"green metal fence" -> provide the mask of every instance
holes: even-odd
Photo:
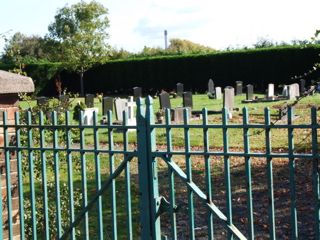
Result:
[[[8,238],[13,239],[16,216],[13,216],[12,203],[13,189],[17,186],[19,201],[19,219],[21,239],[137,239],[220,239],[289,238],[312,238],[319,239],[319,201],[320,191],[318,158],[318,129],[317,112],[314,107],[311,112],[311,124],[293,124],[293,112],[289,108],[287,124],[271,124],[269,109],[264,110],[264,123],[250,123],[247,108],[243,109],[241,123],[229,123],[226,110],[222,111],[221,123],[215,124],[209,123],[207,109],[202,110],[201,120],[190,123],[188,110],[184,110],[184,122],[179,124],[171,123],[170,109],[165,111],[165,122],[161,124],[154,124],[152,98],[137,100],[137,126],[128,126],[126,113],[122,125],[112,125],[112,114],[108,112],[108,124],[104,125],[98,123],[95,113],[93,125],[74,124],[69,113],[59,114],[55,112],[51,114],[36,113],[16,114],[14,123],[8,123],[7,115],[4,111],[2,124],[4,143],[1,147],[4,154],[6,178],[1,178],[1,187],[5,181],[7,191],[1,195],[0,215],[8,217],[0,219],[0,239]],[[313,214],[312,225],[307,230],[300,227],[302,219],[297,210],[296,159],[301,159],[312,163],[312,198],[306,212]],[[289,201],[288,221],[289,225],[287,235],[278,233],[277,212],[284,214],[282,210],[276,208],[275,203],[288,201],[274,196],[274,186],[273,160],[278,158],[287,159]],[[267,204],[256,206],[261,199],[255,197],[254,183],[251,168],[253,159],[266,159],[265,172],[267,195]],[[311,151],[302,152],[296,151],[294,141],[296,129],[310,130],[312,142]],[[286,130],[288,138],[287,151],[275,152],[272,147],[272,131]],[[239,179],[244,179],[244,188],[234,189],[232,162],[233,158],[243,158],[243,171],[239,173]],[[259,130],[263,135],[265,151],[250,149],[250,141],[253,130]],[[231,132],[235,129],[242,131],[242,147],[236,151],[230,147]],[[211,143],[218,136],[210,131],[221,131],[223,147],[219,149],[211,148]],[[215,174],[215,161],[220,158],[222,163],[223,182],[219,182]],[[191,131],[202,133],[197,138],[201,139],[201,146],[194,147],[191,141]],[[238,193],[245,197],[241,213],[235,211]],[[200,173],[195,173],[194,158],[202,159],[203,167]],[[265,216],[255,214],[260,211],[268,214],[264,230],[259,225],[259,221]],[[13,167],[17,169],[17,185],[11,183],[10,172]],[[217,200],[221,195],[217,195],[218,184],[221,184],[223,199]],[[12,158],[17,158],[17,167],[10,163]],[[177,140],[183,141],[183,147],[174,145]],[[240,221],[239,215],[244,216],[245,221]],[[309,231],[309,237],[303,235]],[[205,209],[198,214],[200,208]],[[10,138],[12,132],[16,135]]]

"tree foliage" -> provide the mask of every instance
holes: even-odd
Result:
[[[195,43],[191,41],[187,40],[174,38],[175,39],[170,39],[170,44],[167,50],[168,51],[172,53],[179,53],[177,54],[184,53],[203,53],[212,52],[216,50],[210,47],[201,45],[202,44]]]
[[[61,58],[67,68],[80,74],[81,92],[82,96],[84,94],[83,83],[83,74],[96,63],[105,62],[108,57],[108,53],[109,47],[106,41],[108,34],[106,30],[109,26],[109,21],[107,16],[108,10],[101,4],[95,1],[92,1],[88,3],[81,1],[81,2],[70,6],[66,6],[58,10],[53,23],[50,24],[48,28],[49,32],[49,36],[53,41],[57,41],[61,43]]]

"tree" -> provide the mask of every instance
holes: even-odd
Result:
[[[216,50],[214,49],[206,46],[200,45],[202,44],[195,43],[191,41],[182,39],[170,39],[170,44],[167,50],[167,51],[175,53],[180,53],[178,54],[185,53],[203,53],[212,52]]]
[[[84,91],[83,76],[85,72],[95,64],[105,62],[108,56],[109,47],[106,42],[108,36],[106,29],[109,25],[109,21],[107,17],[108,10],[101,4],[94,1],[88,3],[81,1],[82,2],[69,6],[67,5],[57,11],[54,22],[50,24],[48,28],[51,39],[61,43],[61,59],[65,64],[66,68],[70,70],[75,71],[80,75],[80,83],[81,95],[84,96]]]

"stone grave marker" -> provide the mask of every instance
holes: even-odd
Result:
[[[305,93],[306,89],[305,85],[306,83],[305,79],[300,79],[300,84],[299,82],[300,88],[300,95],[303,95]]]
[[[236,95],[241,95],[242,93],[243,84],[242,81],[236,81]]]
[[[252,100],[254,98],[253,91],[253,85],[249,84],[247,85],[246,86],[246,100]]]
[[[92,94],[86,94],[85,99],[85,105],[89,108],[93,108],[94,106],[94,95]]]
[[[215,90],[214,87],[214,83],[212,79],[209,79],[208,84],[208,93],[213,94],[216,92],[213,90]]]
[[[113,113],[114,99],[113,97],[103,97],[102,102],[102,113],[104,116],[107,115],[108,111],[112,111]]]
[[[223,107],[227,109],[228,113],[228,114],[232,112],[234,107],[234,88],[230,86],[228,86],[224,88],[223,105]],[[230,119],[231,115],[231,113],[229,116]]]
[[[296,100],[296,98],[300,96],[299,84],[295,83],[293,84],[291,84],[288,86],[289,100]]]
[[[86,108],[83,113],[82,124],[85,125],[93,125],[93,117],[95,111],[98,115],[98,110],[100,109],[96,108],[93,108],[94,107],[90,108]]]
[[[184,121],[184,109],[187,109],[184,107],[178,107],[173,110],[173,121],[176,123],[180,123]],[[188,109],[189,120],[191,117],[191,110],[190,108],[186,108]]]
[[[116,118],[119,122],[123,122],[123,111],[126,111],[127,103],[128,102],[127,99],[116,98],[114,104],[115,102],[115,108]]]
[[[37,105],[40,106],[44,105],[48,102],[48,98],[43,96],[39,97],[36,98],[37,102]]]
[[[184,92],[183,95],[183,107],[190,107],[192,110],[193,105],[192,96],[192,92],[188,91],[189,92]]]
[[[134,100],[135,100],[140,97],[142,96],[142,88],[140,87],[135,87],[133,88],[133,92]]]
[[[270,83],[268,84],[267,95],[267,99],[271,99],[274,98],[274,84]]]
[[[288,106],[289,105],[285,104],[279,109],[278,118],[280,120],[285,120],[287,119],[288,111]],[[291,108],[293,112],[293,114],[295,109],[293,105]]]
[[[216,87],[215,90],[215,95],[216,99],[222,99],[222,91],[221,87]]]
[[[133,126],[137,125],[136,124],[135,111],[136,104],[133,98],[134,97],[129,97],[129,98],[126,104],[126,108],[125,110],[127,111],[128,117],[128,125]]]
[[[159,94],[160,109],[164,109],[163,110],[167,108],[171,109],[171,106],[170,97],[169,93],[165,92],[163,92]]]
[[[178,83],[176,84],[177,94],[178,96],[182,97],[184,90],[184,85],[182,83]]]
[[[283,97],[289,97],[289,86],[288,85],[284,85],[283,87],[282,94]]]

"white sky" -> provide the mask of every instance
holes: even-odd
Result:
[[[142,50],[143,46],[156,47],[164,47],[164,36],[163,31],[167,29],[169,38],[179,38],[188,40],[218,49],[223,49],[230,46],[235,47],[249,46],[258,40],[264,38],[278,42],[285,41],[311,39],[316,29],[320,29],[320,20],[319,16],[320,0],[230,0],[119,0],[97,0],[109,9],[110,28],[108,30],[110,37],[109,41],[112,46],[135,52]],[[42,36],[46,34],[48,25],[52,22],[58,8],[75,3],[80,1],[74,0],[0,0],[0,34],[10,30],[10,35],[19,31],[28,35],[38,35]],[[0,39],[0,52],[5,42]]]

